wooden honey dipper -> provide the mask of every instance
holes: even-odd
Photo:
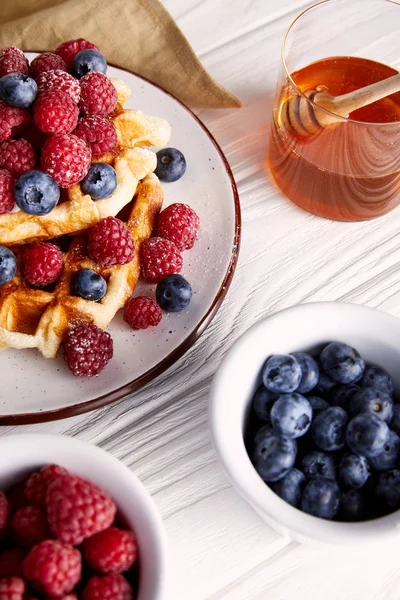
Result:
[[[312,90],[305,92],[305,96],[297,96],[289,99],[281,106],[280,118],[287,129],[291,129],[301,136],[312,135],[322,128],[340,121],[342,117],[347,117],[350,113],[392,94],[400,91],[400,73],[388,78],[351,92],[336,97],[326,93]],[[326,110],[319,110],[317,105]]]

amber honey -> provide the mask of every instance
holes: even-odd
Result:
[[[377,62],[357,57],[334,57],[316,62],[291,74],[297,88],[288,80],[281,90],[274,110],[269,151],[269,166],[277,184],[287,197],[301,207],[315,214],[332,219],[352,221],[369,219],[386,213],[400,203],[400,92],[351,113],[348,118],[322,129],[317,133],[306,138],[285,127],[280,118],[281,106],[292,96],[310,90],[324,91],[335,96],[347,93],[389,77],[397,73],[393,68]]]

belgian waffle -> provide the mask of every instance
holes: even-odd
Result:
[[[140,272],[139,254],[141,242],[150,237],[163,201],[163,192],[160,182],[154,174],[149,174],[138,184],[132,207],[126,224],[132,235],[135,245],[135,254],[133,260],[126,265],[105,268],[100,266],[88,257],[85,252],[85,236],[74,236],[64,256],[64,271],[53,291],[32,289],[23,278],[20,267],[23,246],[16,246],[13,250],[17,257],[18,267],[17,273],[13,280],[0,288],[0,350],[9,347],[18,349],[29,348],[36,348],[47,358],[55,357],[68,325],[83,322],[91,322],[102,328],[106,327],[119,309],[123,307],[131,295],[137,283]],[[107,293],[100,302],[95,302],[71,295],[71,280],[75,272],[83,268],[90,268],[102,275],[107,282]]]

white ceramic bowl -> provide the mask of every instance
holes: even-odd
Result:
[[[366,360],[384,367],[393,377],[396,391],[400,391],[400,319],[366,307],[341,303],[322,302],[298,305],[272,315],[251,327],[229,350],[214,379],[211,391],[209,415],[211,432],[215,448],[223,467],[237,490],[268,524],[278,531],[294,540],[311,544],[319,542],[340,545],[374,544],[400,538],[400,511],[378,519],[357,523],[330,522],[304,513],[279,498],[259,477],[252,465],[246,451],[243,436],[247,414],[261,368],[266,358],[273,353],[289,353],[302,350],[307,351],[334,340],[345,342],[357,348]]]
[[[24,478],[32,471],[44,465],[55,463],[65,467],[73,473],[88,479],[102,487],[111,495],[123,517],[134,531],[138,541],[140,556],[140,580],[137,600],[161,600],[167,597],[165,576],[166,572],[166,546],[164,528],[153,500],[139,480],[127,467],[102,449],[71,437],[45,434],[18,434],[0,437],[0,489],[6,489]]]

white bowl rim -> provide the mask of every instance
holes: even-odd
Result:
[[[298,318],[304,319],[314,314],[316,310],[326,311],[327,317],[333,308],[349,316],[362,316],[365,320],[378,319],[380,323],[388,325],[400,337],[400,319],[377,309],[355,304],[340,302],[325,302],[321,301],[295,305],[269,315],[252,326],[240,337],[234,343],[225,356],[212,382],[209,405],[209,427],[214,448],[225,471],[242,497],[261,515],[266,515],[268,520],[278,524],[278,529],[294,532],[296,538],[305,540],[337,545],[357,545],[370,542],[385,543],[399,537],[400,519],[400,509],[386,516],[371,520],[359,522],[344,522],[324,520],[305,513],[285,502],[266,485],[254,469],[246,450],[242,433],[242,423],[235,423],[235,449],[233,454],[232,447],[224,427],[226,416],[226,402],[224,392],[225,379],[229,374],[233,357],[246,350],[255,333],[267,328],[272,322],[281,321],[287,313],[297,314]]]
[[[126,491],[136,497],[140,504],[144,507],[143,512],[145,512],[148,519],[148,527],[150,535],[154,542],[154,548],[157,564],[157,570],[154,575],[153,584],[154,593],[151,600],[162,600],[166,595],[166,576],[167,540],[163,522],[152,497],[138,477],[125,465],[110,453],[94,444],[67,435],[46,433],[31,433],[8,433],[0,437],[0,447],[2,451],[11,452],[17,446],[22,447],[26,444],[40,444],[45,439],[59,449],[68,449],[73,445],[79,450],[88,455],[104,466],[105,471],[112,470],[115,475],[120,478]],[[140,588],[137,600],[141,600]],[[90,476],[86,477],[90,480]]]

